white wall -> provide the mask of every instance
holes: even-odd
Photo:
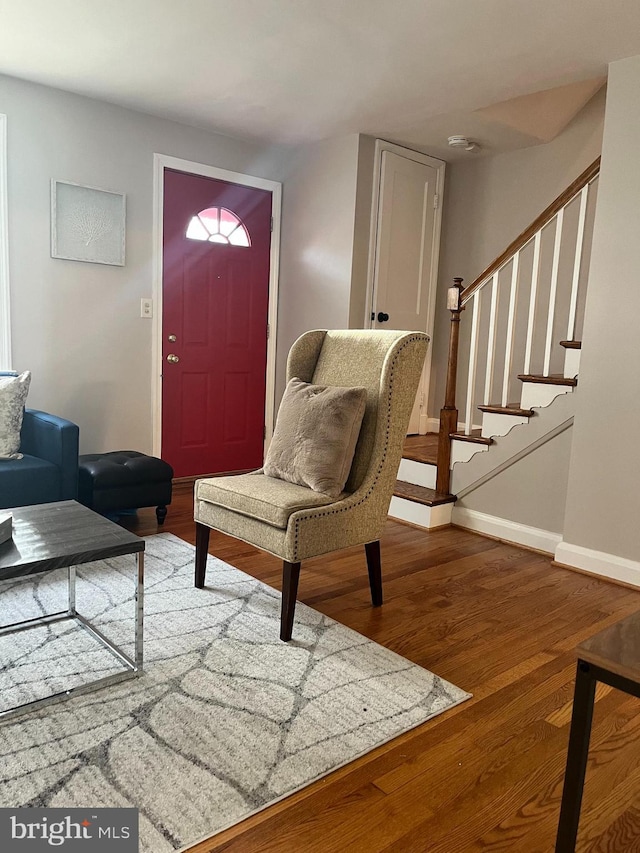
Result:
[[[28,405],[68,417],[80,425],[81,449],[85,452],[127,448],[151,453],[151,322],[140,318],[140,298],[151,294],[153,152],[157,152],[280,181],[288,154],[287,149],[267,147],[204,131],[57,90],[0,76],[0,111],[8,115],[8,171],[10,264],[14,368],[33,371]],[[127,260],[124,268],[54,259],[50,258],[50,178],[91,185],[127,194]]]
[[[568,429],[510,467],[457,502],[455,507],[478,511],[491,516],[554,533],[562,533],[564,520],[572,429]]]
[[[286,361],[290,345],[306,330],[320,328],[347,328],[349,324],[350,295],[353,259],[359,139],[357,133],[345,137],[330,139],[302,147],[288,161],[283,194],[283,223],[279,301],[279,320],[277,354],[278,368],[277,401],[283,390]]]
[[[563,544],[556,556],[560,561],[586,569],[609,565],[614,576],[640,583],[640,533],[639,514],[640,454],[637,443],[640,432],[640,381],[637,374],[640,357],[638,322],[640,315],[640,164],[637,141],[640,136],[640,56],[611,64],[610,69],[599,191],[594,233],[590,278],[585,311],[579,397],[575,419]]]

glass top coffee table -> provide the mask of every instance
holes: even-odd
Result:
[[[0,720],[55,702],[72,695],[93,690],[140,675],[143,668],[143,632],[144,540],[74,501],[64,501],[53,503],[20,507],[5,510],[13,515],[13,538],[0,544],[0,581],[37,575],[63,568],[68,569],[68,604],[67,609],[0,626],[0,639],[7,635],[65,620],[72,620],[115,657],[123,670],[0,711]],[[76,610],[76,566],[123,555],[136,555],[135,642],[133,658],[127,654]]]

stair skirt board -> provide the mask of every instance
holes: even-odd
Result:
[[[402,458],[398,470],[397,479],[415,485],[422,486],[428,488],[435,489],[437,469],[435,465],[428,463],[424,463],[413,460]]]
[[[579,373],[581,350],[577,349],[567,349],[565,353],[564,368],[564,376],[568,378],[575,378]]]
[[[523,382],[521,401],[520,405],[523,409],[538,408],[544,408],[550,405],[557,396],[573,392],[573,386],[565,385],[545,384],[529,382]]]
[[[529,417],[517,415],[501,414],[489,412],[483,412],[482,437],[489,437],[504,436],[508,434],[513,427],[529,423]]]
[[[388,513],[389,517],[426,529],[433,529],[439,527],[448,526],[451,522],[453,503],[437,505],[432,507],[393,495]]]
[[[489,451],[490,445],[461,440],[457,441],[454,439],[451,445],[451,468],[455,464],[459,462],[463,463],[469,461],[476,453]]]
[[[609,553],[597,551],[569,543],[561,540],[555,551],[555,563],[563,567],[576,569],[640,588],[640,562],[625,558]]]
[[[553,556],[557,547],[562,540],[561,534],[530,526],[454,505],[451,521],[452,524],[502,540],[527,547]]]

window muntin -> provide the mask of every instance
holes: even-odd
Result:
[[[186,238],[191,239],[241,247],[250,247],[251,243],[247,228],[236,214],[224,207],[212,207],[204,210],[192,217],[186,231]]]

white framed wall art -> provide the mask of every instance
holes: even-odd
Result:
[[[52,179],[51,184],[51,256],[55,258],[120,266],[125,265],[125,239],[126,195],[93,187]]]

